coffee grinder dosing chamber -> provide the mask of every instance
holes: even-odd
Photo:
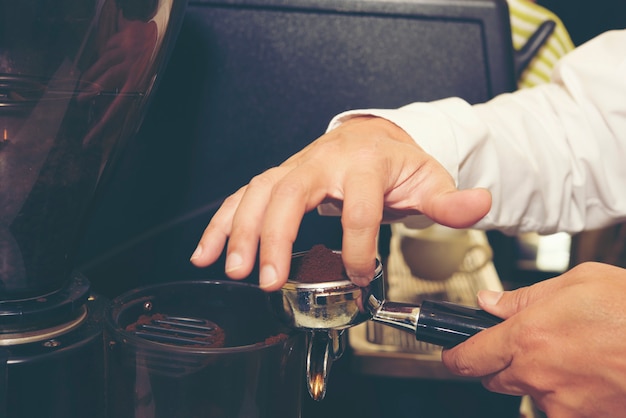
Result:
[[[320,280],[306,283],[290,280],[279,290],[269,295],[273,310],[284,323],[293,328],[302,330],[308,334],[306,367],[308,392],[314,400],[320,400],[324,398],[332,362],[340,358],[346,346],[346,330],[367,320],[371,320],[414,333],[417,340],[445,347],[451,347],[464,341],[476,333],[499,323],[501,319],[475,308],[446,302],[424,301],[419,305],[386,301],[384,294],[384,281],[382,264],[377,260],[374,278],[367,287],[358,287],[349,280],[329,281]],[[290,272],[295,272],[299,270],[306,252],[293,254]]]
[[[105,340],[107,384],[107,418],[238,417],[272,418],[283,417],[300,417],[303,382],[305,337],[302,333],[286,328],[273,314],[267,303],[267,296],[258,286],[230,280],[214,281],[177,281],[152,285],[130,291],[115,298],[105,312]]]
[[[72,0],[59,2],[29,0],[25,1],[3,1],[0,6],[0,318],[0,416],[12,418],[41,416],[50,417],[97,417],[103,409],[102,331],[101,318],[105,303],[91,291],[88,279],[73,271],[73,255],[89,208],[116,155],[136,130],[158,75],[162,70],[186,3],[178,0]],[[125,58],[113,66],[108,64],[112,55]]]

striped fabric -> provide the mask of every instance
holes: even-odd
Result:
[[[551,72],[558,59],[573,49],[574,45],[566,29],[560,19],[547,9],[528,0],[508,0],[514,49],[519,49],[524,45],[529,37],[533,34],[540,24],[547,20],[553,20],[556,24],[555,30],[523,73],[518,81],[518,88],[528,88],[549,81]]]

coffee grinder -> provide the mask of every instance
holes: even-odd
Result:
[[[0,370],[0,416],[12,418],[41,416],[58,418],[99,417],[104,411],[104,383],[102,333],[102,316],[106,301],[91,291],[88,279],[73,271],[73,256],[84,220],[96,197],[97,186],[104,181],[115,157],[136,130],[165,60],[183,12],[184,2],[176,0],[61,0],[0,1]]]

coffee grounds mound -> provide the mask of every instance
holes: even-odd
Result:
[[[198,343],[197,345],[192,342],[182,341],[178,345],[183,345],[188,347],[215,348],[222,348],[225,344],[225,333],[223,329],[217,325],[214,329],[204,335],[190,337],[189,335],[184,335],[181,332],[180,336]],[[142,315],[134,322],[126,326],[125,330],[129,332],[134,333],[141,330],[141,326],[154,324],[161,320],[167,319],[166,315],[158,313],[150,315]],[[165,329],[173,329],[176,327],[161,323],[160,322],[159,327]]]
[[[312,247],[303,257],[300,265],[295,275],[292,279],[302,283],[317,283],[344,280],[348,280],[340,253],[334,252],[321,244]]]
[[[271,345],[285,340],[290,337],[288,335],[284,333],[280,333],[280,334],[273,335],[265,339],[262,345]]]

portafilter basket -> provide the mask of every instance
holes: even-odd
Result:
[[[307,386],[310,396],[316,401],[324,398],[330,370],[333,361],[341,357],[346,343],[345,330],[367,320],[371,320],[414,333],[417,340],[445,347],[451,347],[460,343],[477,333],[502,321],[503,320],[479,309],[447,302],[425,300],[419,305],[389,301],[385,300],[383,269],[381,262],[377,258],[374,276],[367,287],[359,287],[347,279],[338,281],[324,281],[303,283],[291,279],[279,290],[270,294],[270,299],[273,309],[279,318],[289,327],[302,330],[308,333],[306,368],[307,372]],[[306,252],[300,252],[293,255],[291,269],[292,273],[297,270]]]

